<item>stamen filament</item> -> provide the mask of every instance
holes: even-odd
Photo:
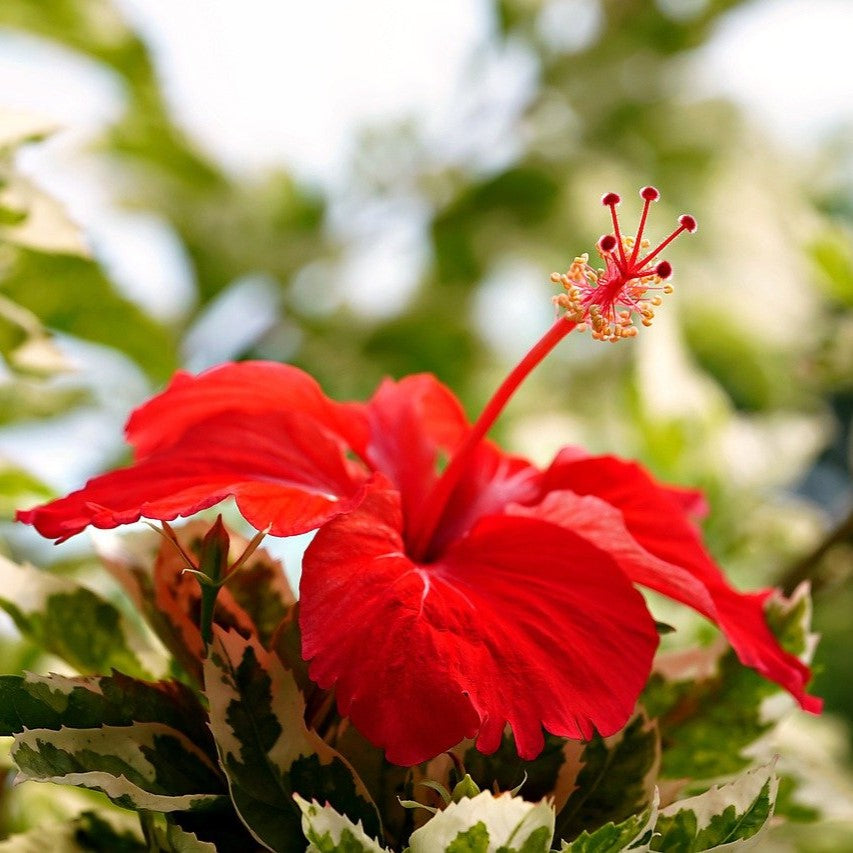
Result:
[[[410,552],[416,559],[428,559],[430,541],[440,521],[447,503],[474,451],[501,413],[518,387],[532,371],[558,343],[576,327],[577,323],[562,315],[513,369],[490,399],[465,439],[453,453],[447,466],[426,497],[418,522],[412,533]]]
[[[656,201],[661,197],[659,192],[654,186],[646,186],[640,190],[640,196],[644,201],[644,205],[635,240],[629,264],[632,268],[636,261],[640,250],[642,238],[649,208],[652,202]]]
[[[639,253],[643,233],[648,213],[652,200],[651,198],[645,198],[642,212],[629,264],[633,266]]]
[[[617,193],[609,192],[602,199],[602,203],[610,208],[616,242],[621,260],[621,265],[624,270],[627,264],[627,258],[624,249],[618,218],[616,211],[616,206],[620,203],[621,199]]]
[[[642,264],[644,265],[658,254],[684,231],[688,230],[688,226],[683,224],[682,224],[653,250],[642,259]]]

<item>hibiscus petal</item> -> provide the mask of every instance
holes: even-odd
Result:
[[[440,449],[451,450],[459,444],[470,427],[459,402],[449,390],[428,373],[406,377],[399,381],[385,380],[365,407],[370,437],[366,447],[356,449],[372,468],[385,474],[403,495],[404,515],[408,518],[414,508],[420,506],[435,479],[437,453]]]
[[[350,511],[361,500],[367,475],[345,460],[338,442],[317,426],[316,421],[301,414],[255,414],[249,417],[223,413],[198,423],[192,431],[130,467],[94,478],[82,489],[56,501],[19,514],[17,519],[34,525],[42,535],[63,541],[90,525],[109,529],[144,517],[163,520],[190,515],[233,495],[243,516],[259,531],[271,526],[272,535],[287,536],[312,530],[339,513]]]
[[[486,753],[497,749],[507,722],[512,727],[520,757],[532,760],[544,744],[542,728],[561,736],[588,740],[596,730],[608,736],[623,727],[648,676],[657,642],[655,627],[641,597],[607,554],[560,527],[532,518],[490,516],[481,520],[467,537],[453,545],[437,564],[418,565],[403,553],[399,494],[374,490],[353,513],[335,519],[320,530],[305,555],[301,585],[300,619],[304,657],[310,661],[310,676],[323,688],[335,687],[339,708],[370,741],[385,749],[389,762],[410,765],[429,759],[463,739],[477,735],[477,747]]]
[[[434,447],[449,450],[454,449],[462,440],[471,427],[460,403],[451,390],[432,375],[424,373],[406,376],[395,383],[399,393],[408,399],[420,417],[422,430]],[[377,401],[375,397],[368,405],[373,406]]]
[[[335,402],[326,397],[319,385],[311,376],[292,366],[270,362],[252,361],[220,365],[195,376],[185,372],[177,372],[167,388],[134,411],[126,426],[126,438],[136,451],[138,459],[175,443],[190,430],[195,430],[200,422],[226,412],[232,412],[246,418],[278,413],[299,412],[312,418],[331,432],[340,435],[348,445],[356,447],[367,442],[367,425],[362,404]]]
[[[666,484],[658,484],[660,488],[668,494],[681,508],[685,514],[696,521],[700,521],[708,516],[710,509],[707,499],[702,491],[694,489]]]
[[[635,581],[691,606],[713,619],[725,634],[741,661],[788,690],[806,711],[819,712],[821,700],[806,694],[805,687],[810,678],[810,669],[795,656],[783,650],[767,625],[764,613],[764,602],[772,591],[766,590],[744,595],[733,589],[706,551],[685,510],[695,506],[695,501],[676,499],[668,488],[659,486],[639,465],[608,456],[580,459],[573,455],[561,459],[560,455],[544,474],[542,482],[543,494],[556,490],[571,490],[578,494],[596,496],[621,511],[625,526],[637,543],[655,558],[687,571],[704,586],[714,605],[714,613],[706,613],[704,600],[686,598],[684,586],[671,571],[638,572],[635,565],[623,564],[626,573]]]
[[[470,463],[464,471],[449,500],[442,517],[431,539],[430,548],[431,553],[442,553],[450,542],[462,538],[481,517],[493,514],[502,514],[507,505],[514,502],[522,503],[536,499],[539,492],[540,471],[525,459],[507,454],[491,442],[483,441],[474,451]]]
[[[705,585],[686,569],[658,558],[642,547],[626,528],[622,512],[594,495],[582,496],[570,491],[551,491],[540,503],[533,506],[510,506],[507,511],[512,514],[538,518],[565,527],[609,553],[633,582],[655,589],[695,609],[716,622],[717,614],[716,607]]]

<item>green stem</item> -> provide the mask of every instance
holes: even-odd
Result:
[[[230,544],[230,538],[220,515],[202,540],[198,577],[201,592],[200,631],[206,650],[214,640],[212,629],[215,605],[219,590],[228,572],[228,560]]]
[[[201,592],[200,625],[200,631],[206,649],[211,643],[213,638],[212,631],[213,618],[216,600],[219,592],[219,586],[210,585],[206,583],[200,584]]]
[[[159,853],[160,847],[157,842],[155,826],[153,813],[147,810],[138,810],[138,817],[145,842],[147,846],[149,853]]]

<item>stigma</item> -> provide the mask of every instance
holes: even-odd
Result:
[[[614,192],[603,195],[602,204],[610,209],[614,233],[604,235],[598,240],[597,251],[604,264],[602,268],[592,268],[588,254],[577,256],[565,273],[553,273],[550,280],[562,286],[565,292],[554,297],[554,303],[576,327],[577,331],[590,330],[593,339],[614,341],[637,336],[636,319],[644,326],[651,325],[657,307],[662,303],[662,296],[672,292],[672,266],[668,261],[659,259],[660,253],[683,232],[695,233],[697,226],[695,218],[686,214],[682,215],[672,233],[652,249],[644,234],[649,208],[661,196],[657,189],[648,185],[639,192],[644,204],[636,234],[632,236],[622,234],[616,208],[622,199]]]

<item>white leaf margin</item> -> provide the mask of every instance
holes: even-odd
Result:
[[[168,661],[165,656],[154,649],[147,637],[112,603],[87,587],[69,578],[39,569],[28,563],[17,564],[0,554],[0,602],[6,602],[28,617],[45,611],[51,597],[59,595],[71,595],[83,591],[93,596],[118,613],[118,626],[124,647],[136,660],[140,672],[126,674],[154,679],[168,676]]]
[[[660,811],[660,816],[673,817],[682,811],[691,811],[696,815],[697,831],[701,831],[708,826],[713,818],[723,813],[727,808],[734,806],[737,814],[742,814],[749,810],[760,795],[765,786],[769,784],[770,809],[767,820],[762,828],[748,839],[739,839],[707,849],[717,851],[748,850],[757,846],[774,813],[779,784],[779,780],[775,773],[776,759],[769,763],[746,772],[732,782],[721,785],[715,785],[702,794],[673,803]]]
[[[631,851],[631,853],[649,853],[653,836],[653,830],[658,818],[660,797],[659,789],[655,786],[652,800],[647,809],[645,821],[630,840],[623,846],[622,851]],[[577,840],[571,842],[563,840],[559,853],[571,853]],[[589,835],[594,836],[604,828],[600,827]],[[648,835],[648,841],[640,844],[641,840]]]
[[[328,804],[322,806],[316,799],[309,802],[295,793],[293,798],[302,813],[302,829],[309,844],[306,853],[319,853],[320,849],[316,845],[314,839],[323,837],[328,833],[333,843],[337,848],[344,830],[349,830],[352,835],[362,846],[362,853],[392,853],[389,849],[381,846],[376,840],[371,838],[364,832],[361,821],[354,823],[347,817],[339,813]]]
[[[158,723],[137,723],[132,726],[106,726],[90,729],[78,729],[63,727],[58,730],[48,729],[28,729],[15,736],[10,756],[14,760],[21,749],[27,747],[38,754],[45,745],[70,754],[89,751],[114,757],[152,783],[156,777],[156,769],[145,755],[142,748],[156,749],[156,737],[165,736],[176,739],[184,750],[216,773],[220,770],[213,766],[206,754],[187,737],[171,727]],[[223,794],[201,792],[182,795],[169,795],[153,793],[130,781],[127,777],[100,770],[53,775],[31,773],[19,765],[15,784],[27,781],[48,782],[103,791],[110,799],[131,801],[136,808],[165,812],[189,810],[222,800]]]
[[[505,792],[496,797],[489,791],[484,791],[472,798],[465,798],[457,803],[452,803],[411,835],[409,842],[411,853],[433,853],[445,849],[461,833],[482,822],[486,827],[488,835],[488,852],[492,853],[502,846],[521,848],[532,833],[543,826],[548,828],[549,832],[546,850],[550,848],[555,829],[555,809],[551,799],[544,799],[538,803],[532,803]]]

